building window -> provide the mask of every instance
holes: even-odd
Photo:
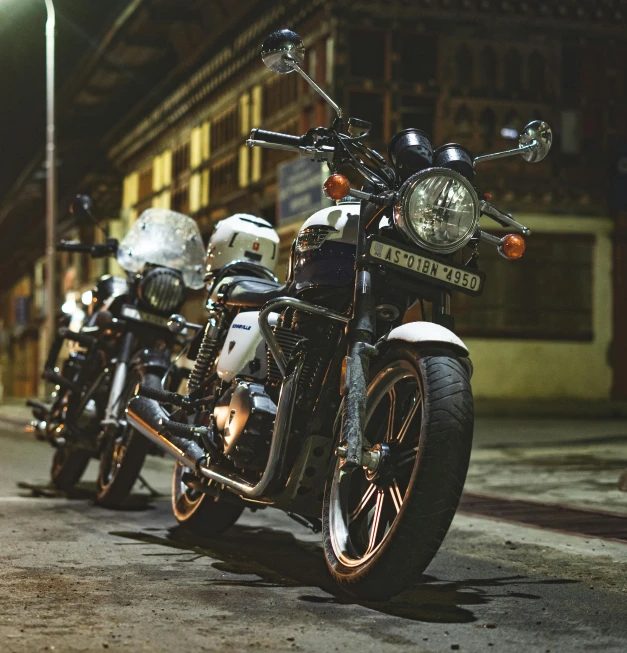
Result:
[[[479,70],[481,77],[481,82],[482,90],[490,95],[494,93],[497,87],[497,62],[496,55],[492,47],[488,46],[481,51],[479,60],[480,64]]]
[[[173,149],[172,158],[172,176],[171,199],[171,206],[172,210],[183,213],[189,213],[189,188],[190,166],[190,142],[188,141]]]
[[[468,106],[464,104],[458,108],[454,116],[454,123],[453,127],[456,138],[461,139],[471,138],[474,132],[473,120],[473,116]]]
[[[573,101],[578,98],[581,80],[581,47],[577,45],[563,47],[562,56],[562,89],[564,97],[569,101]]]
[[[529,62],[529,88],[535,99],[542,99],[546,92],[546,64],[544,56],[538,52],[534,52],[530,55]]]
[[[473,56],[472,52],[466,44],[459,46],[455,54],[455,64],[457,88],[459,92],[466,93],[473,85]]]
[[[410,33],[401,33],[398,38],[401,60],[400,65],[402,81],[415,82],[432,86],[436,85],[437,69],[437,37]]]
[[[510,50],[505,54],[504,65],[504,84],[506,93],[510,97],[517,97],[521,94],[522,88],[522,66],[520,54],[515,50]]]
[[[138,181],[138,202],[136,206],[137,215],[152,206],[153,184],[153,164],[143,169],[139,172]]]
[[[238,139],[240,131],[239,105],[237,105],[217,118],[212,120],[210,130],[210,140],[212,152],[217,152],[223,147]]]
[[[263,89],[262,114],[264,121],[275,116],[276,114],[284,111],[298,99],[299,76],[295,73],[290,73],[270,78]]]
[[[543,233],[529,236],[527,250],[523,258],[514,262],[504,261],[493,247],[481,252],[480,268],[487,274],[484,294],[477,298],[454,293],[452,300],[452,313],[455,317],[457,330],[460,335],[468,337],[483,337],[587,341],[593,339],[593,271],[594,235]]]
[[[482,111],[479,121],[480,123],[481,136],[483,140],[485,149],[487,149],[491,147],[496,135],[496,126],[497,120],[495,112],[489,107]]]
[[[213,164],[211,168],[210,177],[210,197],[212,201],[222,198],[239,189],[238,182],[239,175],[238,158],[236,154],[224,158],[220,161]]]
[[[385,32],[378,30],[351,30],[348,37],[349,43],[349,71],[350,75],[362,77],[383,79],[385,75]]]
[[[401,118],[401,129],[414,127],[422,130],[431,138],[434,132],[435,110],[435,101],[431,99],[412,96],[402,96],[401,100],[401,104],[398,110]]]

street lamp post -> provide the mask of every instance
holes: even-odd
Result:
[[[56,267],[55,263],[56,201],[56,163],[55,120],[55,12],[53,0],[45,0],[47,13],[46,30],[46,119],[47,123],[46,134],[46,248],[46,326],[45,333],[48,346],[52,343],[56,327],[55,320],[55,308],[56,304],[55,287]]]

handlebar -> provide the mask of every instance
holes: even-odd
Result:
[[[303,144],[303,136],[296,136],[280,133],[255,128],[251,130],[250,139],[253,141],[259,141],[269,145],[274,145],[292,149],[299,149]]]
[[[92,249],[92,245],[86,245],[82,243],[74,241],[61,241],[56,247],[56,251],[67,251],[74,252],[91,253]]]
[[[94,258],[101,258],[117,252],[118,242],[116,239],[108,238],[105,243],[89,245],[81,243],[77,241],[61,241],[56,247],[56,251],[64,251],[86,253],[90,255]]]

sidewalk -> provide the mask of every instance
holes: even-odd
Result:
[[[627,515],[627,493],[620,490],[618,484],[621,473],[627,470],[627,420],[580,419],[576,420],[483,418],[477,420],[473,453],[465,488],[466,492],[486,496],[537,502]]]
[[[30,424],[33,418],[32,413],[32,409],[26,406],[26,398],[5,397],[4,401],[0,406],[0,426],[19,428],[21,429]]]

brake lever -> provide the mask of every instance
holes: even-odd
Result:
[[[501,211],[497,208],[485,200],[481,200],[480,205],[480,212],[485,215],[486,215],[494,220],[502,226],[515,228],[524,235],[530,235],[531,233],[530,229],[513,219],[512,215]]]

